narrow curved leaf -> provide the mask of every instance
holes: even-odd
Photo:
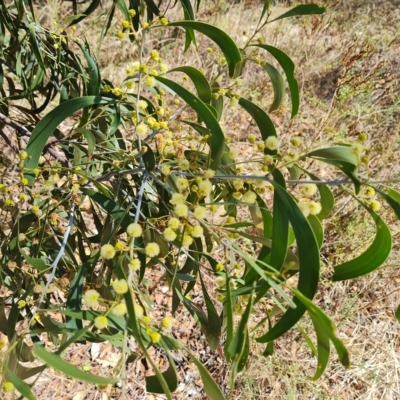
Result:
[[[369,273],[373,271],[382,265],[390,254],[392,246],[392,238],[390,230],[380,216],[367,206],[360,202],[365,207],[372,217],[376,225],[376,235],[374,240],[367,250],[359,256],[334,268],[335,272],[331,280],[336,281],[352,279]]]
[[[209,166],[211,169],[216,170],[220,164],[222,159],[225,142],[225,138],[222,130],[218,122],[215,117],[204,102],[180,85],[170,80],[160,76],[155,76],[157,80],[171,89],[181,97],[197,114],[211,132],[211,138],[209,143],[210,147],[210,153]]]
[[[279,71],[275,67],[268,63],[262,66],[267,72],[271,80],[273,86],[274,92],[274,100],[268,111],[271,112],[276,110],[280,108],[284,101],[285,97],[285,86],[283,78]]]
[[[347,146],[334,146],[327,148],[319,149],[306,154],[307,157],[310,157],[329,164],[334,166],[338,168],[344,172],[353,182],[355,187],[355,192],[358,193],[360,189],[360,181],[357,176],[358,158],[351,147]]]
[[[317,379],[321,376],[325,369],[329,358],[329,339],[332,341],[338,354],[340,361],[345,368],[349,368],[350,364],[349,353],[341,340],[335,335],[336,328],[334,324],[324,312],[314,304],[311,300],[304,296],[296,289],[291,289],[295,295],[305,306],[311,318],[317,334],[318,342],[318,365],[316,373],[313,379]]]
[[[9,382],[11,382],[21,395],[25,398],[29,400],[36,400],[36,399],[31,390],[28,384],[26,383],[22,380],[9,369],[5,366],[3,366],[4,370],[4,374],[6,378]]]
[[[307,15],[323,14],[324,13],[326,9],[315,4],[303,4],[295,7],[287,12],[272,20],[269,23],[282,19],[291,17]]]
[[[210,103],[212,94],[211,93],[211,89],[207,79],[205,77],[199,70],[193,67],[189,66],[184,66],[180,67],[174,68],[167,72],[184,72],[192,81],[196,88],[199,98],[205,103]]]
[[[399,220],[400,218],[400,193],[392,188],[386,187],[386,193],[378,188],[374,186],[373,187],[386,201],[393,210],[396,215]]]
[[[226,400],[220,388],[212,377],[208,371],[200,361],[187,349],[186,349],[192,360],[198,369],[204,386],[204,390],[206,394],[210,400]]]
[[[242,58],[241,54],[238,48],[234,42],[229,35],[228,35],[222,30],[212,25],[206,23],[195,21],[178,21],[169,23],[168,26],[179,26],[185,28],[193,29],[200,32],[204,34],[214,41],[223,52],[228,65],[230,77],[234,77],[236,65],[241,62]]]
[[[298,82],[294,75],[295,66],[292,60],[281,50],[269,45],[261,44],[253,44],[252,46],[258,47],[263,49],[269,52],[278,62],[284,71],[287,79],[289,88],[291,95],[292,108],[291,117],[292,119],[298,113],[300,101],[299,88]]]
[[[298,290],[307,298],[312,299],[316,292],[319,280],[319,270],[320,266],[319,255],[319,248],[312,229],[292,197],[280,185],[275,182],[270,180],[270,181],[284,206],[295,234],[298,248],[299,268],[299,273]],[[262,343],[271,341],[281,336],[294,326],[307,309],[301,301],[295,298],[296,308],[289,308],[277,323],[271,330],[261,337],[255,339]]]
[[[169,366],[167,370],[161,373],[167,383],[169,389],[172,393],[177,389],[178,385],[177,371],[175,365],[174,361],[167,350],[166,350],[169,362]],[[164,392],[163,388],[156,374],[151,376],[145,376],[146,384],[146,389],[148,392],[157,393],[163,394]]]
[[[87,382],[95,384],[106,385],[119,381],[119,378],[108,378],[102,377],[86,372],[67,362],[57,355],[52,353],[47,352],[43,346],[37,345],[33,347],[35,356],[44,362],[49,366],[62,373],[69,377],[77,379],[81,381]]]
[[[244,98],[240,98],[239,102],[240,106],[244,108],[250,115],[256,123],[260,131],[261,135],[264,141],[271,136],[277,136],[274,124],[268,115],[266,114],[264,110],[252,102]],[[278,152],[265,149],[264,152],[267,154],[275,154]]]
[[[61,122],[78,110],[94,105],[105,104],[115,104],[118,100],[97,96],[86,96],[69,100],[57,106],[51,111],[38,123],[33,131],[28,142],[26,150],[29,156],[29,159],[26,165],[26,170],[30,171],[38,167],[38,161],[47,142],[47,141]],[[34,180],[33,173],[28,172],[24,175],[28,180],[29,184],[33,184]]]

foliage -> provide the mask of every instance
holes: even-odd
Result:
[[[272,354],[275,340],[291,330],[307,312],[315,329],[317,347],[302,329],[301,333],[312,350],[318,353],[317,380],[327,367],[331,341],[343,365],[349,367],[349,355],[328,316],[312,301],[318,289],[320,269],[320,249],[324,240],[323,223],[335,206],[331,185],[353,196],[368,212],[376,226],[376,237],[365,251],[334,269],[333,281],[366,275],[383,264],[390,252],[392,237],[379,213],[381,197],[400,217],[400,193],[376,183],[368,175],[369,150],[363,133],[352,143],[334,143],[328,147],[305,149],[296,136],[289,145],[281,144],[267,111],[241,95],[242,75],[248,63],[257,63],[270,76],[274,92],[270,113],[281,108],[285,98],[285,74],[292,102],[291,117],[295,117],[299,108],[299,90],[292,61],[283,51],[265,43],[259,33],[268,23],[289,17],[321,13],[325,10],[313,4],[298,6],[271,21],[270,4],[266,1],[257,27],[243,48],[238,48],[233,39],[217,27],[194,19],[200,4],[183,0],[179,3],[184,19],[170,22],[171,2],[116,1],[104,13],[106,21],[98,46],[107,33],[132,44],[132,62],[120,87],[101,78],[101,69],[86,39],[74,36],[74,26],[84,22],[100,5],[94,0],[83,12],[73,0],[71,14],[49,28],[38,22],[32,2],[15,1],[0,5],[1,49],[0,87],[2,96],[0,120],[3,127],[11,127],[17,138],[0,132],[14,154],[2,160],[6,167],[15,164],[14,176],[3,174],[1,185],[1,331],[6,336],[2,374],[4,392],[16,388],[25,398],[34,398],[30,386],[23,381],[50,366],[73,378],[100,385],[112,384],[121,379],[123,396],[127,387],[124,372],[129,362],[145,356],[155,373],[146,379],[147,391],[170,395],[178,386],[176,367],[170,351],[186,352],[198,369],[207,395],[212,399],[224,399],[223,391],[191,350],[175,338],[171,315],[153,316],[153,301],[147,290],[150,272],[160,267],[171,297],[170,313],[173,317],[183,307],[195,319],[211,350],[221,347],[231,371],[229,393],[234,395],[235,376],[245,368],[254,331],[257,342],[266,344],[265,356]],[[109,341],[122,349],[121,373],[115,370],[115,376],[102,377],[83,371],[62,359],[62,354],[72,343]],[[188,65],[170,69],[157,49],[145,50],[161,30],[183,29],[185,33],[185,51],[196,45],[198,36],[205,35],[210,42],[208,64],[201,70]],[[260,133],[248,135],[247,140],[254,145],[254,155],[243,164],[238,145],[220,123],[226,111],[249,114]],[[324,164],[347,178],[327,182],[319,180],[315,166]],[[149,354],[151,345],[164,353],[169,360],[168,370],[161,372]],[[254,309],[269,309],[256,328],[251,318]],[[194,303],[190,294],[200,287],[204,305]],[[44,366],[29,368],[20,363],[40,359]],[[136,340],[137,353],[128,348],[128,338]],[[274,65],[263,58],[272,57]],[[223,257],[214,250],[222,249]]]

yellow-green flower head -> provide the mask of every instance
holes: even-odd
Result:
[[[322,208],[321,204],[319,202],[311,201],[308,204],[309,209],[309,213],[312,215],[317,215],[321,212]]]
[[[305,184],[301,187],[301,191],[303,195],[307,197],[311,197],[315,195],[317,193],[318,189],[317,185],[311,183],[309,184]]]
[[[100,296],[99,292],[96,291],[91,289],[86,291],[83,297],[83,302],[90,307],[93,308],[97,307],[99,303],[98,303]]]
[[[365,188],[365,189],[363,193],[365,197],[369,198],[373,198],[375,196],[375,192],[374,188],[370,187],[369,187]]]
[[[164,237],[167,241],[174,241],[176,239],[177,235],[174,230],[170,228],[166,228],[163,233]]]
[[[17,304],[19,309],[20,309],[24,308],[27,304],[28,303],[24,300],[19,300]]]
[[[116,242],[116,243],[114,247],[116,251],[116,252],[120,252],[125,250],[126,248],[126,246],[124,242],[120,241]]]
[[[159,54],[157,50],[152,50],[150,53],[151,60],[152,59],[156,61],[159,59]]]
[[[20,151],[19,154],[19,158],[20,160],[24,160],[28,157],[28,153],[25,151]]]
[[[198,185],[198,195],[201,197],[207,197],[210,193],[212,189],[212,185],[211,181],[207,180],[202,180]]]
[[[112,308],[111,313],[117,316],[122,316],[126,314],[127,312],[127,307],[125,303],[119,303],[114,307]]]
[[[203,228],[199,225],[195,225],[197,226],[194,226],[192,232],[189,234],[194,238],[199,238],[203,236],[204,232]]]
[[[166,17],[162,17],[160,20],[160,23],[164,26],[168,25],[168,19]]]
[[[122,90],[118,87],[114,87],[116,88],[112,89],[112,93],[116,96],[121,96],[123,94]]]
[[[132,259],[129,263],[129,268],[133,270],[134,271],[136,271],[140,269],[141,265],[140,260],[136,258],[134,259]]]
[[[377,200],[372,200],[369,204],[369,205],[374,212],[378,212],[381,208],[381,203]]]
[[[0,351],[6,347],[7,345],[7,340],[5,339],[1,339],[0,342]]]
[[[358,136],[358,140],[361,142],[364,142],[368,140],[368,136],[365,132],[361,132]]]
[[[156,83],[156,79],[152,76],[146,76],[143,83],[145,87],[150,88],[151,88],[155,87]]]
[[[306,218],[310,215],[310,211],[308,203],[304,202],[300,202],[297,204],[300,210]]]
[[[161,338],[161,337],[160,333],[156,332],[157,331],[152,331],[149,336],[150,336],[150,338],[153,343],[157,343],[160,342]]]
[[[143,123],[140,123],[136,128],[136,132],[137,136],[141,138],[142,139],[146,137],[148,135],[149,129],[147,125]]]
[[[14,389],[14,385],[10,382],[4,382],[2,388],[3,392],[5,393],[9,393],[13,391]]]
[[[223,276],[218,276],[215,278],[216,284],[220,287],[221,287],[225,286],[226,282],[226,278]]]
[[[129,9],[128,14],[129,12],[129,14],[132,19],[135,15],[136,17],[136,11],[133,9]]]
[[[168,71],[168,65],[164,63],[162,63],[159,65],[159,69],[161,73],[164,73]]]
[[[242,189],[244,185],[244,181],[240,179],[236,179],[232,181],[232,184],[235,189],[236,191],[237,189],[237,191]]]
[[[188,188],[188,182],[186,178],[184,177],[178,177],[175,182],[176,185],[179,191],[181,191],[181,192]]]
[[[204,177],[205,179],[209,179],[215,176],[215,171],[211,169],[207,169],[204,173]]]
[[[177,217],[186,218],[187,218],[188,214],[188,206],[185,204],[182,203],[175,206],[174,211],[177,216]]]
[[[170,166],[163,164],[160,169],[161,173],[166,176],[170,175],[171,171],[171,170]]]
[[[107,327],[108,325],[108,320],[106,316],[99,316],[94,319],[94,325],[97,329],[101,330]]]
[[[231,148],[229,152],[229,157],[234,160],[238,158],[239,153],[237,149],[235,148]]]
[[[215,268],[217,272],[221,272],[225,270],[225,268],[223,264],[222,263],[218,263]]]
[[[257,196],[255,192],[248,190],[250,191],[245,192],[242,197],[242,201],[248,204],[253,204],[256,202]]]
[[[301,142],[300,138],[296,137],[295,137],[291,139],[290,142],[293,146],[297,147],[300,146]]]
[[[138,105],[139,109],[144,110],[146,110],[148,107],[148,103],[144,100],[139,100]]]
[[[124,279],[118,279],[113,282],[112,286],[114,290],[117,294],[123,294],[127,293],[129,288],[128,285],[127,281]]]
[[[128,236],[136,238],[141,236],[143,231],[141,225],[137,223],[132,223],[130,224],[129,224],[126,230]]]
[[[170,203],[174,205],[185,203],[187,197],[180,193],[173,193],[171,198]]]
[[[265,141],[265,147],[270,150],[278,150],[279,146],[279,141],[277,137],[275,136],[269,136]]]
[[[106,244],[101,247],[100,254],[102,258],[108,260],[114,258],[116,252],[114,248],[115,247],[110,244]]]
[[[142,318],[144,314],[144,310],[143,309],[140,305],[135,303],[134,305],[134,309],[135,315],[137,318]]]
[[[130,26],[130,22],[127,20],[123,20],[122,23],[122,27],[125,28],[129,28]]]
[[[175,231],[179,229],[180,227],[180,222],[176,217],[175,219],[174,217],[170,219],[167,224],[168,227]]]
[[[362,144],[358,143],[353,143],[351,147],[352,147],[352,151],[355,155],[360,156],[364,151],[364,146]]]
[[[121,39],[122,39],[126,36],[125,35],[123,31],[118,31],[117,33],[117,37]]]
[[[111,92],[112,89],[110,85],[106,84],[103,86],[103,91],[106,93]]]
[[[206,217],[207,213],[207,209],[205,207],[201,206],[196,206],[193,212],[194,217],[200,220],[202,220]]]
[[[160,253],[160,248],[158,244],[154,242],[151,242],[150,244],[149,242],[145,248],[145,252],[148,257],[155,257],[159,255]]]
[[[166,329],[168,329],[172,328],[173,324],[173,319],[169,317],[164,317],[161,321],[161,326]]]
[[[193,239],[192,237],[188,235],[184,235],[182,241],[182,245],[185,246],[189,246],[193,243]]]
[[[182,170],[188,170],[190,168],[190,164],[188,160],[186,159],[182,159],[178,161],[178,167]]]

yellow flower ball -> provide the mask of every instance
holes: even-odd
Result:
[[[96,307],[98,305],[98,301],[100,297],[100,294],[95,290],[87,290],[84,295],[83,298],[83,302],[87,305],[92,308]]]
[[[168,317],[164,317],[161,321],[161,326],[166,329],[168,329],[172,328],[173,324],[173,322],[172,318]]]
[[[4,382],[3,386],[2,387],[3,392],[5,393],[9,393],[13,391],[14,389],[14,385],[10,382]]]
[[[279,141],[277,137],[275,136],[269,136],[265,141],[265,147],[270,150],[278,150],[279,146]]]
[[[140,269],[141,265],[140,260],[136,258],[137,259],[132,259],[129,263],[129,268],[133,270],[134,271],[136,271]]]
[[[144,314],[144,311],[142,307],[138,304],[134,304],[134,308],[135,316],[138,318],[142,318]]]
[[[155,87],[156,83],[156,79],[152,76],[147,76],[144,80],[143,85],[148,88],[152,88]]]
[[[168,221],[167,226],[170,228],[175,231],[179,229],[180,227],[180,223],[179,219],[173,217]]]
[[[119,303],[114,307],[112,308],[111,313],[117,316],[122,316],[126,314],[127,312],[127,307],[125,303]]]
[[[150,243],[149,242],[145,248],[145,252],[148,257],[155,257],[159,255],[160,253],[160,248],[158,244],[154,242]]]
[[[175,213],[178,217],[187,218],[188,214],[188,206],[185,204],[179,204],[175,206],[174,211]]]
[[[99,316],[94,319],[94,325],[97,329],[101,330],[107,327],[108,325],[108,321],[107,317],[103,316]]]
[[[24,308],[27,304],[28,303],[24,300],[19,300],[17,304],[19,309],[20,309]]]
[[[141,225],[137,223],[132,223],[127,227],[126,231],[128,235],[128,236],[136,238],[141,236],[143,231]]]
[[[137,136],[141,138],[142,139],[146,137],[148,135],[149,129],[147,125],[143,123],[140,123],[136,128],[136,132]]]
[[[308,203],[302,202],[301,202],[297,204],[300,210],[306,218],[310,215],[310,211]]]
[[[183,191],[188,187],[188,182],[186,178],[182,177],[178,177],[175,182],[176,186],[177,186],[178,190],[182,192]]]
[[[193,243],[193,239],[192,237],[188,235],[184,235],[182,241],[182,245],[185,246],[189,246]]]
[[[120,241],[118,241],[115,245],[114,247],[116,252],[120,252],[125,250],[126,248],[126,247],[125,243],[124,243]]]
[[[159,333],[155,331],[154,331],[149,335],[151,339],[151,340],[153,343],[157,343],[160,342],[161,338],[161,337],[160,333]]]
[[[204,232],[203,228],[199,225],[195,225],[197,226],[194,226],[192,232],[189,234],[194,238],[199,238],[203,236]]]
[[[207,209],[205,207],[201,206],[196,206],[198,207],[195,207],[193,214],[195,218],[200,219],[198,220],[202,220],[206,217],[207,211]]]
[[[102,258],[108,260],[114,258],[116,252],[114,248],[111,244],[106,244],[101,247],[100,254]]]
[[[256,202],[257,196],[255,192],[248,190],[250,191],[245,192],[242,197],[243,202],[247,203],[248,204],[254,204]]]
[[[166,228],[163,233],[164,237],[167,241],[174,241],[176,239],[177,235],[174,230],[170,228]]]
[[[207,197],[210,193],[212,189],[212,185],[211,181],[207,180],[203,180],[205,181],[201,181],[198,185],[198,195],[201,197]]]
[[[173,193],[171,197],[170,203],[174,205],[182,204],[185,203],[186,199],[186,196],[185,196],[180,193]]]
[[[374,200],[370,202],[369,205],[374,212],[376,212],[380,210],[381,208],[381,203],[379,201],[375,200]]]
[[[316,215],[320,213],[322,209],[322,207],[320,203],[319,202],[311,201],[308,204],[310,214],[312,215]]]
[[[317,193],[318,189],[317,185],[311,183],[309,184],[305,184],[301,187],[301,191],[305,197],[311,197],[313,196]]]
[[[115,280],[112,285],[114,290],[117,294],[123,294],[129,291],[127,290],[129,289],[127,281],[125,279],[121,279],[119,280]]]

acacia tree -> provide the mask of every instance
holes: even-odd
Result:
[[[324,9],[312,4],[298,6],[271,21],[270,3],[266,0],[256,29],[242,49],[221,28],[194,19],[201,2],[154,2],[150,0],[115,1],[101,14],[105,22],[98,46],[107,34],[132,44],[132,59],[121,86],[102,78],[101,69],[85,37],[76,37],[72,29],[101,7],[98,1],[94,0],[85,8],[74,0],[69,14],[50,28],[38,22],[33,2],[17,0],[0,5],[0,44],[1,136],[11,153],[1,159],[5,167],[13,166],[13,176],[3,173],[0,187],[3,222],[1,226],[1,332],[8,337],[1,345],[6,348],[2,370],[3,391],[12,391],[14,387],[26,398],[34,399],[30,386],[23,381],[50,366],[73,378],[104,386],[122,380],[122,389],[125,396],[127,364],[145,356],[156,374],[146,378],[147,390],[171,397],[178,384],[176,367],[170,351],[186,352],[198,368],[207,396],[212,399],[224,399],[223,393],[196,355],[175,337],[171,316],[152,317],[152,301],[143,282],[151,270],[160,265],[171,296],[170,315],[184,307],[196,321],[212,350],[221,346],[231,372],[229,387],[232,397],[236,375],[244,369],[249,356],[251,314],[265,301],[272,307],[255,329],[257,342],[266,344],[265,355],[273,352],[274,341],[293,328],[306,312],[311,318],[317,338],[317,345],[302,331],[308,345],[318,354],[318,365],[314,378],[320,377],[327,365],[332,342],[344,367],[349,367],[349,355],[328,316],[313,301],[319,283],[320,249],[325,237],[321,222],[328,217],[336,201],[329,186],[336,185],[356,199],[376,225],[376,237],[364,253],[334,268],[333,281],[350,279],[372,272],[386,261],[391,249],[391,233],[378,213],[381,206],[378,195],[400,216],[400,193],[375,182],[368,174],[367,137],[362,133],[357,141],[307,149],[295,137],[288,146],[281,143],[268,113],[280,108],[285,99],[285,76],[291,99],[291,118],[295,117],[299,108],[299,91],[292,60],[284,52],[264,42],[259,34],[268,23],[295,16],[324,13]],[[144,51],[158,31],[178,28],[185,32],[184,50],[197,45],[196,36],[205,35],[212,44],[207,50],[211,61],[205,70],[186,65],[170,69],[160,50]],[[115,376],[101,377],[85,372],[63,360],[62,353],[74,343],[108,341],[122,349],[122,371]],[[254,156],[242,168],[237,146],[219,124],[225,108],[249,114],[258,132],[247,137],[254,146]],[[240,94],[246,86],[240,76],[254,62],[270,76],[274,92],[269,112]],[[305,167],[310,160],[336,169],[346,179],[325,182]],[[163,352],[170,362],[167,370],[161,373],[148,353],[151,345]],[[204,304],[200,306],[189,297],[197,284],[201,287]],[[217,302],[209,293],[205,283],[206,276],[217,286]],[[182,8],[183,20],[170,21],[172,7]],[[43,366],[28,369],[21,362],[42,359]],[[133,352],[127,345],[129,337],[134,339],[138,350]],[[256,256],[243,244],[242,238],[251,243]],[[214,255],[215,248],[223,248],[223,258]],[[286,281],[297,275],[297,287]],[[44,337],[54,345],[46,349]]]

